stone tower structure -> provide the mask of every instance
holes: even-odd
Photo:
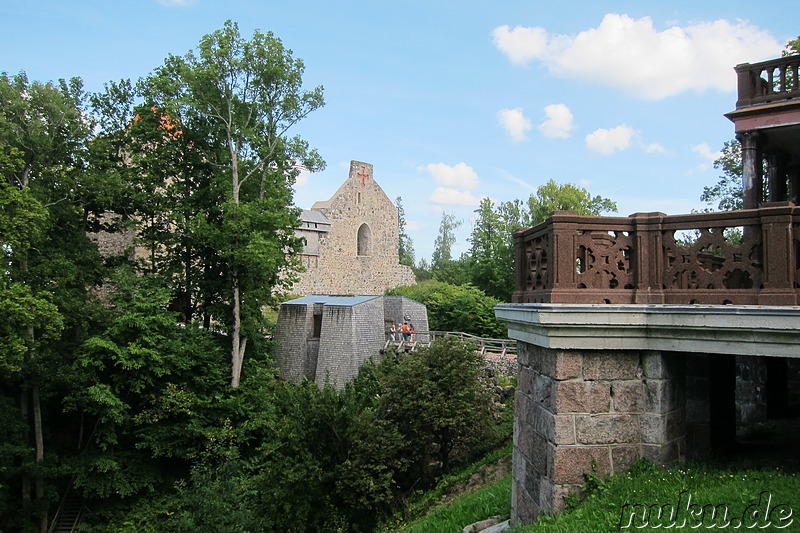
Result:
[[[294,285],[292,292],[301,296],[315,294],[344,295],[381,295],[387,289],[415,283],[415,277],[410,267],[399,264],[398,243],[399,233],[397,209],[373,177],[373,164],[351,160],[349,177],[329,200],[317,202],[301,216],[302,224],[296,233],[306,241],[301,261],[307,270],[300,275],[300,281]]]

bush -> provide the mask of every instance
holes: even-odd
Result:
[[[507,327],[495,317],[494,308],[500,301],[488,296],[481,290],[471,285],[456,285],[435,281],[425,281],[416,285],[399,287],[386,292],[388,294],[408,297],[427,306],[429,329],[433,331],[447,331],[462,332],[486,338],[507,338]]]

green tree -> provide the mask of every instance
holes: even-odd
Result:
[[[467,283],[467,276],[464,258],[454,259],[452,253],[452,249],[457,240],[455,232],[462,225],[462,220],[456,219],[453,213],[443,213],[437,237],[434,244],[430,267],[430,273],[432,278],[439,281],[456,284]]]
[[[784,50],[782,52],[782,56],[787,56],[791,55],[800,54],[800,35],[796,39],[790,40],[787,43]]]
[[[471,245],[468,262],[470,282],[482,290],[488,295],[501,301],[509,301],[514,288],[513,231],[509,226],[507,218],[510,209],[518,204],[510,203],[507,207],[504,203],[496,209],[494,203],[488,198],[483,198],[479,206],[475,211],[477,218],[469,240]]]
[[[581,215],[599,215],[607,211],[616,211],[616,203],[600,196],[591,196],[588,191],[570,184],[560,185],[551,180],[546,184],[539,187],[535,195],[531,195],[526,203],[521,200],[508,201],[495,205],[489,198],[484,198],[475,212],[478,215],[470,237],[471,249],[466,261],[469,282],[500,301],[509,301],[515,288],[514,258],[515,250],[514,235],[517,230],[543,222],[552,211],[563,210],[572,210]]]
[[[95,247],[86,236],[87,221],[90,217],[90,200],[96,193],[92,183],[82,181],[85,159],[84,147],[91,130],[84,108],[85,97],[80,79],[50,83],[30,82],[24,72],[14,76],[2,73],[0,81],[0,168],[3,172],[2,197],[2,247],[5,261],[2,284],[9,320],[4,321],[2,343],[10,348],[11,359],[4,366],[19,370],[3,377],[2,389],[16,391],[23,429],[12,474],[22,497],[21,513],[16,514],[22,522],[30,510],[31,496],[41,531],[47,527],[46,469],[45,440],[61,420],[48,418],[48,403],[60,387],[68,385],[63,368],[73,353],[71,348],[84,330],[89,308],[87,289],[99,281],[99,260]]]
[[[406,265],[412,267],[414,266],[415,262],[413,242],[411,238],[405,231],[406,225],[405,215],[402,203],[402,199],[399,195],[394,202],[398,211],[398,225],[399,229],[398,240],[398,251],[400,264]]]
[[[208,414],[208,401],[213,398],[220,402],[225,381],[220,345],[209,332],[191,325],[181,326],[176,319],[176,313],[168,309],[171,293],[161,277],[152,274],[136,275],[127,268],[120,268],[112,275],[108,283],[115,289],[108,294],[112,306],[104,311],[102,327],[85,341],[79,349],[74,363],[78,379],[64,401],[67,411],[81,413],[86,442],[73,464],[76,485],[87,495],[100,498],[129,497],[142,491],[159,489],[184,473],[180,467],[199,456],[209,435],[201,417]]]
[[[236,24],[228,21],[223,28],[202,38],[197,49],[181,57],[171,56],[142,84],[144,93],[160,108],[166,109],[178,119],[182,128],[202,132],[210,140],[199,148],[206,161],[216,169],[216,179],[227,181],[221,224],[215,228],[207,228],[209,239],[225,262],[230,287],[223,301],[229,304],[230,314],[226,320],[231,340],[231,386],[238,387],[248,338],[258,334],[262,319],[261,309],[271,302],[275,288],[288,288],[294,280],[290,272],[298,266],[295,253],[302,245],[292,232],[298,224],[298,213],[291,209],[291,186],[301,167],[314,171],[324,166],[317,153],[298,137],[288,138],[287,132],[311,112],[323,105],[322,87],[307,91],[302,90],[303,63],[295,58],[272,33],[255,32],[249,41],[242,38]]]
[[[471,450],[484,439],[491,427],[493,418],[492,404],[488,389],[480,380],[480,372],[484,365],[483,359],[472,344],[455,337],[445,337],[436,340],[431,346],[401,357],[392,372],[388,374],[382,387],[381,402],[384,410],[397,425],[408,441],[415,444],[411,456],[416,466],[411,476],[419,476],[430,481],[435,475],[447,471],[454,460],[468,458]],[[432,466],[431,461],[439,465]]]
[[[585,189],[572,184],[559,184],[550,179],[546,184],[539,187],[535,193],[528,198],[528,206],[530,214],[530,222],[534,225],[541,223],[554,211],[565,210],[574,211],[579,215],[592,215],[597,216],[607,212],[616,212],[617,208],[616,203],[599,195],[593,196]]]
[[[742,176],[742,167],[741,146],[738,140],[734,139],[725,142],[721,155],[714,162],[714,168],[722,170],[722,175],[716,185],[704,187],[700,200],[711,205],[722,211],[729,211],[742,209],[743,205]]]

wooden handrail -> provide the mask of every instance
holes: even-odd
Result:
[[[496,354],[503,356],[516,356],[517,352],[517,341],[510,339],[501,339],[485,338],[462,332],[438,331],[415,331],[410,337],[408,341],[404,341],[400,332],[395,332],[393,341],[392,332],[386,332],[386,340],[385,349],[391,345],[400,346],[404,345],[413,349],[420,345],[428,346],[438,337],[455,337],[475,342],[479,353],[483,355]]]

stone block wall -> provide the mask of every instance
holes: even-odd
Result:
[[[415,331],[429,331],[429,327],[426,307],[422,304],[408,298],[397,296],[384,296],[384,315],[387,320],[394,321],[395,325],[399,326],[407,317],[410,323],[414,325]],[[417,336],[417,340],[421,342],[429,342],[428,335]]]
[[[519,341],[519,371],[514,439],[512,502],[514,523],[530,523],[540,514],[561,511],[567,496],[578,491],[586,473],[595,468],[598,474],[605,476],[625,471],[639,458],[646,457],[660,463],[680,462],[684,454],[682,381],[675,378],[681,367],[674,357],[657,352],[608,350],[556,350]]]
[[[315,380],[317,384],[332,383],[343,383],[350,370],[351,361],[354,356],[354,342],[355,328],[353,312],[354,307],[326,305],[323,312],[319,352]]]
[[[355,306],[345,306],[325,305],[323,312],[322,327],[315,381],[321,385],[328,382],[340,389],[355,377],[363,364],[369,358],[377,355],[385,342],[383,331],[383,303],[379,297]]]
[[[313,332],[313,306],[297,305],[281,305],[279,312],[279,316],[274,337],[280,347],[276,352],[276,360],[281,378],[294,383],[300,383],[304,377],[308,377],[311,371],[309,359],[308,344]],[[312,366],[316,367],[315,359]],[[309,379],[314,379],[313,373]]]
[[[280,308],[275,334],[276,347],[275,358],[282,378],[298,385],[304,378],[321,385],[329,383],[341,388],[355,377],[368,359],[378,358],[386,342],[385,321],[408,316],[426,330],[428,325],[426,308],[423,304],[407,298],[398,296],[310,296],[283,303]]]
[[[320,294],[383,294],[386,289],[417,283],[410,267],[399,264],[398,240],[399,234],[397,209],[373,177],[373,165],[352,160],[349,177],[329,200],[315,203],[311,210],[322,214],[330,221],[330,231],[318,232],[309,243],[309,255],[305,255],[302,260],[308,271],[301,274],[299,282],[294,285],[292,292],[299,295]],[[359,231],[362,226],[367,227],[364,253],[358,254]],[[305,230],[301,236],[312,238]]]

